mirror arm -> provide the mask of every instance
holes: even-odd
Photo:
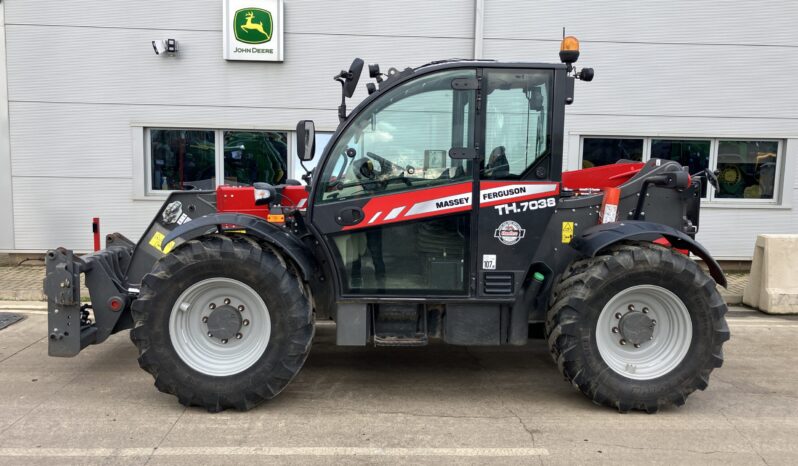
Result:
[[[334,79],[341,84],[341,90],[342,94],[341,99],[341,103],[338,109],[338,113],[339,123],[341,123],[347,118],[346,111],[346,84],[345,79],[341,76],[345,73],[343,72],[334,78]]]

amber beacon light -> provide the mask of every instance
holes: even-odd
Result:
[[[559,55],[562,63],[571,64],[576,62],[579,56],[579,42],[577,38],[573,36],[567,36],[562,39],[561,44]]]

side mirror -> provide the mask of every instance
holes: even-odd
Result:
[[[297,152],[298,156],[301,161],[309,161],[313,159],[315,154],[315,123],[311,120],[300,120],[296,127],[297,141]]]
[[[352,63],[348,72],[345,84],[345,93],[347,97],[351,98],[355,92],[364,64],[363,60],[359,58],[355,58]]]

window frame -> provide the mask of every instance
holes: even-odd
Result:
[[[131,134],[133,154],[133,200],[164,200],[173,192],[181,192],[177,190],[157,190],[152,187],[151,171],[152,167],[150,131],[154,129],[162,129],[196,131],[214,131],[215,167],[214,173],[216,178],[215,188],[224,184],[224,143],[223,139],[225,131],[258,132],[286,132],[288,178],[294,178],[301,170],[295,151],[296,128],[279,128],[253,127],[244,125],[238,126],[218,126],[166,123],[132,123],[131,128]],[[317,147],[317,157],[320,151]]]
[[[577,160],[578,168],[582,166],[583,159],[584,141],[589,138],[608,139],[643,139],[642,163],[646,163],[651,159],[652,140],[665,140],[684,141],[693,140],[710,141],[710,150],[708,163],[710,169],[717,170],[718,150],[721,141],[754,141],[777,142],[777,155],[776,172],[774,176],[774,199],[721,198],[716,196],[716,190],[710,184],[707,188],[707,197],[701,199],[701,204],[708,207],[731,208],[749,207],[772,208],[790,208],[785,199],[784,193],[785,181],[783,177],[785,169],[785,138],[774,137],[744,136],[725,135],[719,136],[657,134],[653,135],[649,134],[642,135],[631,133],[612,134],[590,133],[570,133],[579,137]]]

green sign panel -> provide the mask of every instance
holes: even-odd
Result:
[[[258,44],[265,43],[271,40],[273,31],[273,22],[271,13],[266,10],[255,8],[247,8],[236,11],[233,20],[233,26],[235,37],[238,41],[250,44]]]

